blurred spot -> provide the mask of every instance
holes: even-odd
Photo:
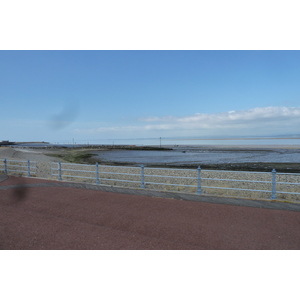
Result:
[[[14,200],[15,200],[19,201],[27,199],[26,198],[27,192],[27,188],[23,186],[18,186],[20,187],[14,188],[13,192],[14,196]]]
[[[76,105],[67,105],[69,106],[65,106],[62,112],[58,114],[53,116],[50,121],[50,127],[54,130],[61,130],[68,126],[73,122],[75,121],[78,115],[79,111],[79,107]]]
[[[18,201],[25,200],[27,196],[28,192],[28,189],[25,184],[26,184],[26,182],[24,178],[20,177],[15,177],[14,185],[16,185],[16,186],[13,190],[13,199],[14,201]]]

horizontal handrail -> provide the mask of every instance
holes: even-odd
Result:
[[[22,172],[26,173],[28,171],[21,170],[11,169],[7,169],[7,171],[13,171]]]
[[[70,175],[62,175],[62,176],[66,177],[70,177],[74,178],[72,177],[77,178],[92,179],[94,179],[94,177],[86,177],[82,176]],[[57,173],[56,175],[58,175]]]
[[[284,182],[277,182],[277,184],[281,184],[292,185],[300,185],[300,183],[296,183]]]
[[[145,174],[145,177],[154,177],[169,178],[184,179],[197,179],[197,177],[183,177],[175,176],[159,175],[151,175]]]
[[[271,192],[268,190],[260,190],[248,189],[234,188],[218,187],[207,186],[203,186],[203,188],[212,189],[217,189],[232,190],[250,191],[261,192]]]
[[[188,185],[178,184],[164,183],[147,182],[144,183],[147,184],[154,184],[158,185],[177,186],[193,187],[197,187],[198,186],[192,185]]]
[[[291,194],[300,195],[300,193],[292,192],[276,191],[278,192],[276,193],[285,194]]]
[[[264,172],[250,171],[252,172],[245,171],[241,171],[225,170],[205,170],[205,172],[215,172],[230,173],[244,173],[259,174],[270,174],[270,172]]]
[[[115,173],[109,172],[102,172],[101,170],[101,174],[108,174],[121,175],[136,176],[140,176],[140,174],[125,173],[117,173],[113,172]]]
[[[277,175],[291,175],[300,176],[300,173],[279,173],[278,171]]]
[[[87,172],[94,173],[94,171],[83,170],[69,169],[60,169],[63,171],[79,172]]]
[[[219,181],[225,181],[240,182],[258,183],[270,183],[270,181],[262,181],[246,180],[231,179],[227,179],[211,178],[201,178],[204,180]]]
[[[127,182],[140,183],[140,181],[125,180],[115,179],[101,178],[101,180],[108,181],[116,181]]]
[[[194,170],[196,169],[187,169],[171,168],[155,168],[147,167],[147,170],[163,170],[167,171],[165,170],[180,171],[192,171],[194,172],[198,169]]]

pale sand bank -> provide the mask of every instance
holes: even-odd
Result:
[[[28,160],[37,162],[37,168],[36,177],[43,178],[51,178],[51,163],[54,162],[58,162],[59,160],[58,158],[52,157],[46,155],[47,151],[38,149],[37,150],[29,149],[23,149],[7,147],[0,147],[0,160],[5,160],[3,159],[12,160],[19,160],[23,161]]]
[[[44,150],[38,149],[37,150],[33,149],[24,149],[18,148],[4,147],[0,147],[0,159],[19,160],[44,161],[42,162],[56,162],[60,159],[53,157],[48,156],[45,154],[50,153],[48,150]]]

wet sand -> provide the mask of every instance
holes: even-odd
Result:
[[[240,170],[251,171],[269,171],[274,168],[284,172],[298,172],[300,169],[300,147],[275,145],[267,146],[244,146],[179,146],[175,147],[170,151],[148,151],[126,150],[117,149],[113,150],[96,151],[88,152],[95,155],[93,158],[94,162],[98,161],[102,164],[123,165],[137,166],[142,164],[153,167],[166,167],[193,168],[199,166],[206,169]]]

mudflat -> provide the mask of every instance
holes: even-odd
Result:
[[[96,150],[88,152],[94,155],[91,161],[97,161],[102,164],[115,165],[126,165],[135,166],[143,164],[150,167],[165,167],[188,168],[194,168],[200,166],[204,169],[236,170],[245,171],[271,171],[274,167],[277,171],[284,172],[299,172],[300,168],[300,151],[299,147],[293,146],[258,146],[196,146],[178,146],[173,148],[173,150],[159,151],[143,151],[118,149],[99,151]]]
[[[91,147],[75,148],[22,148],[0,147],[0,159],[30,160],[48,162],[55,162],[59,161],[66,162],[91,164],[98,163],[106,165],[127,165],[134,166],[143,164],[147,166],[158,167],[194,168],[200,165],[204,169],[236,170],[253,171],[270,171],[274,168],[280,172],[300,172],[300,150],[299,146],[293,145],[234,145],[230,146],[226,145],[211,146],[181,145],[170,148],[172,146],[164,146],[167,150],[162,151],[157,150],[147,150],[137,147],[134,150],[116,146],[110,148],[99,145],[96,149]]]

